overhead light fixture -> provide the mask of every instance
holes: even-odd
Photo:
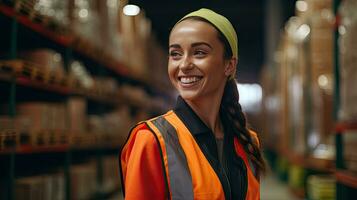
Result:
[[[124,14],[128,16],[135,16],[139,14],[140,12],[140,8],[136,5],[129,4],[125,6],[124,5],[123,12]]]
[[[296,0],[296,6],[297,10],[303,12],[307,11],[308,7],[308,6],[307,2],[302,0],[298,0],[297,2]]]
[[[311,30],[309,26],[310,25],[304,24],[302,24],[296,31],[296,38],[300,40],[304,40],[310,33],[310,29]]]

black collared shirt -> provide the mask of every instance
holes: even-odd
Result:
[[[235,153],[234,142],[234,137],[231,130],[231,127],[224,127],[224,139],[222,163],[219,160],[216,140],[212,131],[199,117],[185,101],[179,95],[174,111],[176,114],[189,130],[195,139],[201,150],[218,176],[223,188],[226,200],[236,200],[245,199],[247,188],[247,169],[242,159]],[[226,120],[223,114],[220,120]]]

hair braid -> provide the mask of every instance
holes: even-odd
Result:
[[[227,130],[232,130],[233,133],[238,139],[242,144],[249,157],[257,168],[258,174],[262,173],[264,174],[266,170],[266,166],[260,149],[258,145],[258,141],[254,141],[247,127],[246,117],[242,111],[241,105],[239,103],[239,94],[237,88],[236,82],[233,78],[226,83],[226,84],[222,100],[221,107],[221,115],[224,115],[228,121],[222,121],[224,127],[231,127]]]
[[[266,165],[257,141],[253,141],[252,137],[247,127],[247,124],[245,116],[242,111],[241,105],[239,103],[239,95],[235,79],[229,79],[226,84],[223,96],[220,111],[220,115],[224,117],[221,119],[229,119],[222,121],[223,127],[233,132],[233,135],[237,136],[237,137],[242,144],[249,157],[257,168],[257,173],[266,173]],[[218,38],[222,43],[224,47],[224,59],[228,60],[232,58],[233,54],[230,47],[229,43],[225,37],[212,23],[205,19],[197,16],[192,16],[183,20],[191,19],[192,20],[202,21],[212,25],[217,31]],[[233,122],[234,126],[231,126]]]

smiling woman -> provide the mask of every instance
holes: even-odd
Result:
[[[238,58],[237,39],[236,33],[232,25],[225,17],[207,9],[201,9],[185,16],[173,27],[169,40],[169,51],[168,74],[171,82],[180,94],[175,108],[163,115],[138,124],[131,131],[127,142],[121,151],[121,170],[125,199],[180,199],[215,200],[221,199],[256,200],[260,198],[259,187],[259,176],[266,169],[262,158],[257,134],[246,127],[246,121],[240,105],[236,81],[234,77]]]
[[[171,33],[169,41],[169,57],[168,68],[170,80],[174,86],[179,92],[182,98],[186,100],[191,100],[197,103],[207,100],[217,102],[213,104],[218,106],[215,110],[219,110],[220,101],[223,93],[227,77],[234,72],[236,61],[236,59],[227,62],[223,56],[223,46],[218,38],[216,29],[206,22],[198,21],[193,19],[189,19],[183,21],[175,26]]]

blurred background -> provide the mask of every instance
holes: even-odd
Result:
[[[266,0],[197,1],[91,0],[0,0],[0,200],[27,199],[35,200],[48,199],[122,199],[118,160],[119,151],[125,140],[130,129],[135,123],[166,112],[174,105],[177,94],[169,82],[167,75],[168,34],[176,21],[189,12],[205,7],[212,9],[230,19],[238,34],[239,60],[237,73],[241,104],[251,127],[259,133],[265,157],[269,165],[269,173],[262,179],[261,200],[308,200],[356,199],[357,192],[357,0]]]

